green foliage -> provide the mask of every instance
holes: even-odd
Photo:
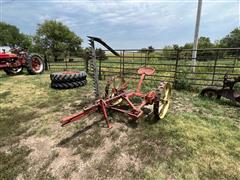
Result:
[[[174,89],[179,90],[190,90],[191,88],[191,87],[187,78],[187,70],[184,70],[180,73],[178,73],[176,79],[174,81],[173,85]]]
[[[0,36],[0,46],[5,46],[16,47],[14,46],[25,48],[30,48],[31,46],[31,36],[26,35],[22,33],[21,34],[19,30],[16,26],[12,25],[2,22],[0,22],[0,27],[1,31]]]
[[[240,27],[239,27],[237,28],[236,28],[232,31],[225,37],[221,40],[220,40],[219,44],[220,42],[220,47],[222,47],[235,48],[240,47]]]
[[[96,58],[101,61],[104,60],[108,59],[108,58],[105,53],[105,51],[104,51],[100,48],[96,48],[95,52],[96,54]],[[83,52],[83,58],[88,61],[89,60],[91,59],[91,49],[89,48],[85,48]]]
[[[199,49],[197,53],[197,58],[200,62],[201,61],[210,59],[211,60],[215,59],[216,55],[215,51],[209,50],[205,50],[207,48],[214,48],[215,46],[215,44],[211,42],[210,38],[208,37],[200,37],[198,40],[198,49]],[[183,50],[181,53],[181,56],[188,57],[190,60],[192,53],[192,51]],[[182,45],[182,49],[191,49],[193,48],[193,44],[191,43],[186,43],[183,47]],[[203,50],[201,50],[202,48]]]
[[[163,49],[163,56],[167,59],[176,59],[177,55],[177,50],[181,49],[180,48],[178,45],[174,44],[171,46],[165,46]]]
[[[47,52],[51,53],[54,57],[55,62],[59,56],[64,54],[65,56],[73,54],[81,50],[81,47],[82,39],[79,37],[73,32],[65,25],[62,23],[55,20],[47,20],[42,24],[40,24],[37,30],[36,35],[34,38],[36,49],[37,49],[42,52],[49,51]]]
[[[100,60],[106,60],[107,58],[106,53],[105,55],[105,50],[104,52],[101,48],[97,48],[95,52],[96,52],[97,59]]]

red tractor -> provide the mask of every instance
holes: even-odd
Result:
[[[15,75],[19,73],[23,70],[24,66],[26,68],[29,74],[33,75],[37,74],[41,74],[44,71],[45,67],[44,60],[39,55],[35,54],[29,54],[26,50],[22,50],[15,48],[16,49],[11,49],[11,52],[8,53],[4,51],[2,52],[0,52],[0,70],[2,69],[9,75]]]

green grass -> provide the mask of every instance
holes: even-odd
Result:
[[[174,90],[170,109],[165,119],[155,122],[152,115],[141,117],[136,125],[125,116],[114,112],[109,112],[110,119],[113,126],[110,130],[102,127],[101,116],[93,113],[87,118],[65,127],[61,129],[59,121],[62,117],[79,111],[86,105],[93,102],[92,80],[88,78],[88,85],[77,89],[59,91],[49,88],[49,75],[30,76],[25,74],[11,77],[0,74],[0,81],[1,85],[0,94],[0,179],[15,179],[19,176],[28,179],[49,179],[74,178],[76,174],[82,175],[80,179],[93,178],[108,179],[240,179],[240,115],[239,106],[224,99],[215,101],[199,98],[198,93]],[[147,91],[157,86],[154,82],[144,82],[142,90]],[[40,160],[32,158],[35,152],[39,152],[35,158],[42,158]],[[101,82],[100,89],[104,89],[105,82]],[[129,85],[136,86],[136,81]],[[29,143],[24,144],[22,141]]]

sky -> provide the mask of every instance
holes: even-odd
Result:
[[[46,20],[52,19],[63,22],[66,25],[74,32],[84,40],[83,46],[87,47],[87,35],[100,37],[115,49],[131,49],[147,47],[151,45],[155,48],[161,48],[167,45],[177,44],[182,45],[193,40],[196,17],[197,9],[197,0],[0,0],[0,21],[15,25],[24,33],[34,35],[38,26]],[[240,0],[203,0],[199,36],[208,36],[213,42],[224,37],[235,28],[240,26]]]

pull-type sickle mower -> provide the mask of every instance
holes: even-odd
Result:
[[[136,121],[143,113],[142,108],[146,105],[153,105],[153,113],[157,119],[162,119],[166,114],[169,107],[171,92],[171,85],[166,82],[161,82],[155,91],[153,90],[145,94],[141,91],[141,87],[144,79],[146,75],[152,75],[155,73],[155,69],[150,67],[142,67],[138,69],[138,74],[141,75],[137,87],[135,91],[127,91],[128,86],[128,82],[127,82],[122,78],[118,78],[114,77],[109,80],[105,88],[105,97],[99,99],[92,105],[83,109],[83,110],[75,114],[65,117],[60,121],[63,126],[72,122],[76,121],[85,116],[91,113],[98,111],[102,112],[108,128],[111,128],[111,126],[108,119],[108,115],[107,110],[112,110],[127,114],[129,116]],[[133,100],[136,96],[142,100],[139,104],[134,103]],[[108,48],[105,43],[100,43]],[[101,42],[102,40],[98,38],[98,42]],[[95,87],[95,93],[98,88],[98,84],[96,89]],[[113,48],[109,50],[114,51]],[[97,95],[100,93],[96,93]]]
[[[126,92],[127,86],[128,88],[128,83],[124,81],[124,79],[120,77],[120,82],[117,82],[119,79],[114,77],[108,81],[105,90],[105,98],[97,100],[94,104],[88,107],[83,109],[82,111],[67,117],[64,117],[61,121],[62,126],[80,119],[86,115],[96,111],[102,111],[108,128],[112,128],[108,120],[108,116],[107,111],[109,109],[113,110],[127,114],[135,120],[139,118],[143,113],[142,109],[145,105],[149,105],[153,104],[153,112],[157,119],[161,119],[165,116],[169,107],[171,92],[171,86],[169,83],[165,82],[160,83],[159,87],[155,90],[149,92],[145,94],[141,92],[141,86],[144,79],[146,75],[153,75],[156,69],[147,67],[143,67],[138,70],[138,72],[141,76],[140,81],[139,79],[138,85],[135,91]],[[130,100],[135,97],[138,97],[142,99],[142,102],[140,104],[136,104]],[[128,110],[124,107],[123,109],[121,106],[122,101],[126,102],[128,106]],[[118,86],[115,85],[118,84]]]

